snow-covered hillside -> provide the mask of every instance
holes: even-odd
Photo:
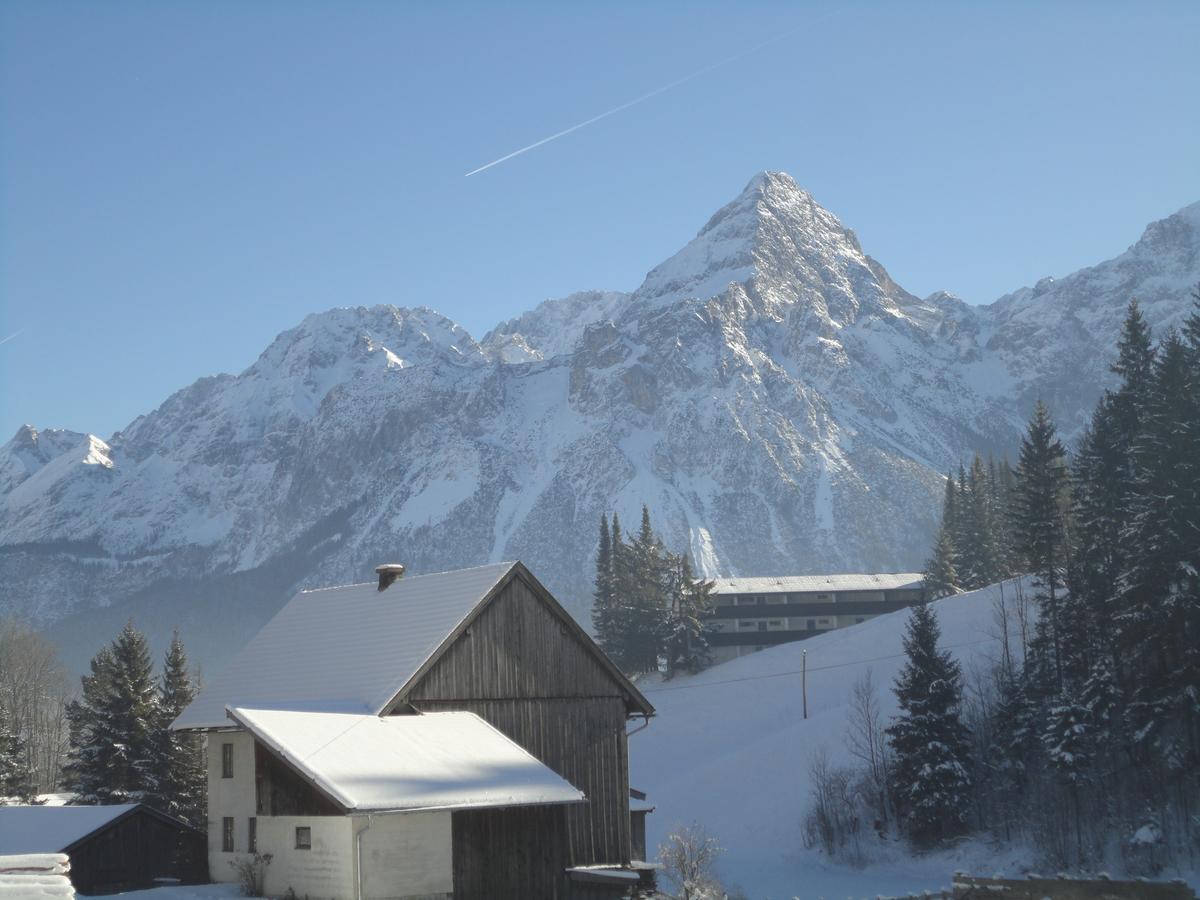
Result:
[[[656,847],[679,824],[701,823],[726,850],[719,870],[726,884],[742,886],[753,898],[832,898],[906,894],[948,886],[954,871],[1015,874],[1037,863],[1036,848],[991,849],[982,841],[969,842],[956,850],[915,858],[898,842],[880,840],[867,827],[866,852],[874,861],[861,870],[843,866],[802,845],[802,819],[809,805],[809,761],[823,747],[834,765],[855,765],[845,744],[854,684],[870,670],[885,721],[898,711],[891,687],[904,662],[902,639],[907,610],[723,663],[696,676],[640,685],[658,712],[647,728],[630,738],[631,785],[648,792],[648,801],[657,809],[647,818],[648,848]],[[952,650],[967,679],[992,670],[1001,655],[1000,633],[993,614],[1002,597],[1012,610],[1019,588],[1032,597],[1033,588],[1015,580],[935,602],[944,648]],[[807,653],[808,719],[802,718],[801,653]],[[1020,647],[1016,626],[1010,624],[1013,647]]]
[[[1142,295],[1156,329],[1181,319],[1189,305],[1187,285],[1200,280],[1200,205],[1149,227],[1141,242],[1113,261],[984,307],[971,307],[943,292],[921,300],[902,290],[844,226],[786,174],[761,173],[633,293],[587,292],[544,303],[477,340],[434,310],[362,306],[315,314],[281,335],[243,373],[200,379],[110,438],[24,429],[0,451],[0,607],[51,625],[78,666],[131,615],[161,642],[177,622],[198,658],[215,665],[229,656],[297,588],[362,580],[379,561],[398,560],[420,573],[520,557],[584,620],[600,512],[616,509],[631,523],[648,502],[658,530],[673,548],[689,547],[707,575],[913,570],[924,561],[941,502],[941,474],[977,449],[1011,452],[1035,396],[1045,396],[1071,432],[1106,379],[1104,369],[1129,295]]]

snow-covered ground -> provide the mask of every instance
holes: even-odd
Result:
[[[803,641],[773,648],[714,667],[696,676],[643,682],[642,688],[659,713],[648,728],[630,739],[631,785],[647,791],[656,811],[648,817],[647,852],[651,855],[673,826],[695,822],[705,826],[725,850],[718,872],[729,886],[741,886],[751,898],[836,898],[892,895],[948,887],[956,869],[982,875],[1021,873],[1037,861],[1033,849],[993,847],[980,838],[943,853],[914,858],[901,843],[870,836],[865,842],[872,862],[861,870],[836,864],[820,853],[802,846],[802,821],[809,804],[809,759],[820,748],[827,749],[832,764],[852,764],[845,742],[852,685],[870,669],[885,722],[897,710],[891,686],[903,663],[902,638],[907,612],[901,611]],[[965,675],[990,670],[1001,651],[993,610],[1002,590],[1011,605],[1018,583],[1014,581],[936,602],[944,644],[961,662]],[[801,652],[807,655],[808,719],[802,718]],[[1166,878],[1182,876],[1197,884],[1200,873],[1164,873]]]
[[[164,887],[123,893],[114,896],[124,896],[141,900],[219,900],[243,896],[238,886],[231,884],[212,884],[206,885]]]

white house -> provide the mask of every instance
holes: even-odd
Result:
[[[217,881],[236,881],[235,863],[270,854],[263,871],[267,893],[329,898],[614,897],[626,892],[645,872],[631,857],[626,719],[653,715],[653,708],[519,562],[401,579],[402,567],[381,567],[378,582],[300,593],[282,609],[180,716],[173,728],[204,731],[208,747],[210,876]]]

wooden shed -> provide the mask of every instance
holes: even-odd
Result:
[[[188,885],[208,881],[205,833],[141,803],[104,806],[0,806],[0,855],[62,852],[70,857],[70,879],[77,892],[87,895],[107,894],[152,887],[168,878]]]
[[[360,897],[580,898],[625,896],[638,878],[632,862],[626,721],[653,716],[654,708],[520,562],[396,580],[381,573],[380,582],[305,592],[296,596],[184,712],[173,727],[207,732],[210,764],[210,864],[215,878],[228,879],[229,861],[263,846],[261,838],[270,818],[289,817],[289,827],[314,829],[296,819],[368,818],[369,827],[320,822],[332,829],[322,873],[337,873],[328,884],[288,883],[299,895]],[[409,793],[384,790],[393,808],[380,808],[337,787],[387,779],[392,744],[405,729],[390,729],[373,750],[355,749],[361,771],[324,771],[296,743],[304,729],[279,717],[283,714],[362,716],[360,730],[376,732],[366,719],[392,717],[434,720],[443,714],[470,715],[529,758],[564,786],[540,793],[509,783],[510,797],[479,802],[469,778],[432,771],[399,776]],[[390,874],[385,885],[376,866],[405,841],[425,841],[425,858],[444,870]],[[345,834],[361,830],[375,853],[349,852]],[[448,789],[436,809],[420,797],[432,783]],[[510,754],[504,772],[534,772],[496,743],[496,753]],[[284,849],[288,867],[316,857]],[[456,746],[465,759],[471,757],[473,740],[461,739]]]

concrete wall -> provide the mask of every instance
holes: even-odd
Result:
[[[453,886],[451,812],[439,811],[370,817],[369,824],[365,818],[354,819],[361,835],[361,858],[363,870],[363,900],[409,900],[452,897]]]
[[[354,820],[345,816],[266,816],[258,818],[258,849],[261,854],[272,854],[272,860],[265,870],[265,893],[269,896],[282,896],[291,888],[297,896],[318,900],[350,900],[355,893]],[[297,849],[295,845],[295,831],[298,826],[309,827],[311,836],[311,849]]]
[[[230,863],[237,858],[248,854],[248,820],[255,815],[255,755],[253,738],[247,731],[231,732],[210,732],[206,734],[209,808],[208,813],[208,852],[210,876],[214,882],[236,882],[239,878]],[[234,817],[234,853],[222,852],[223,817]],[[222,778],[222,746],[225,742],[233,745],[233,778]]]

